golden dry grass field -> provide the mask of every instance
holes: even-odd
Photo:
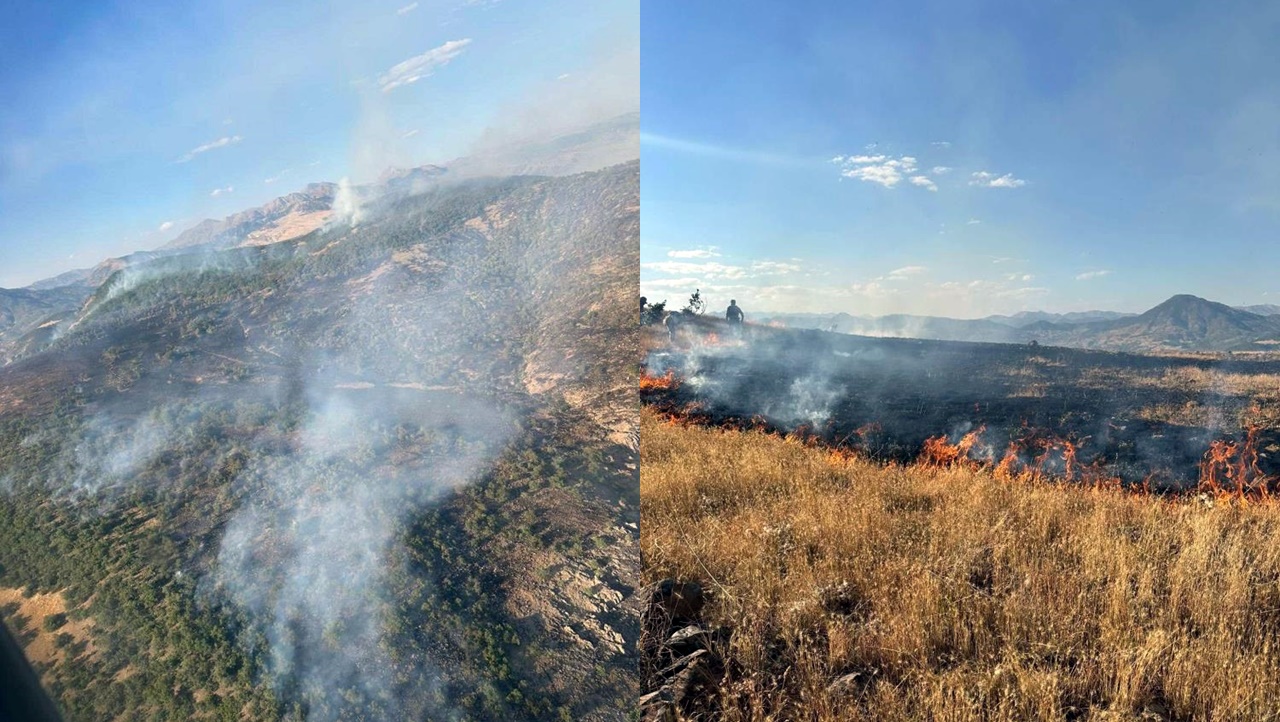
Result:
[[[1123,492],[997,479],[986,471],[879,465],[759,432],[712,429],[673,424],[648,408],[642,412],[641,452],[642,544],[646,582],[666,578],[696,581],[707,591],[702,624],[731,629],[730,641],[715,652],[726,660],[711,715],[722,720],[1280,720],[1280,506],[1164,499]]]

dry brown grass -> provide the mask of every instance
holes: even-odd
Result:
[[[880,466],[752,432],[730,432],[670,425],[647,409],[642,416],[642,546],[648,580],[670,577],[700,581],[709,591],[708,621],[734,628],[729,655],[738,667],[722,685],[723,720],[1280,720],[1280,507],[1174,503],[1124,493],[1001,482],[981,472]],[[861,675],[846,695],[827,690],[832,680],[852,672]]]

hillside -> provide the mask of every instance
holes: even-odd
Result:
[[[84,286],[70,285],[43,288],[9,289],[0,289],[0,365],[7,361],[7,352],[20,338],[47,323],[52,319],[79,307],[89,295],[91,289]]]
[[[118,269],[26,355],[0,370],[0,558],[0,589],[18,597],[0,610],[41,657],[41,672],[71,720],[207,717],[244,719],[622,719],[637,691],[632,650],[639,624],[627,604],[638,573],[634,284],[638,273],[639,167],[634,162],[559,178],[529,176],[433,182],[360,198],[358,211],[290,240],[216,250],[223,241],[205,241],[201,253],[172,253]],[[56,598],[70,621],[54,620],[36,600]]]
[[[1043,331],[1047,342],[1079,347],[1142,352],[1165,349],[1216,351],[1243,350],[1267,347],[1256,342],[1280,339],[1280,323],[1277,319],[1252,313],[1189,295],[1177,295],[1136,317],[1061,328],[1033,327],[1037,333]]]

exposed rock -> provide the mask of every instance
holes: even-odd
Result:
[[[638,595],[643,599],[641,650],[645,689],[650,690],[639,701],[641,719],[653,722],[704,717],[715,707],[715,694],[726,674],[724,651],[729,643],[730,629],[709,627],[700,619],[707,600],[698,583],[665,579],[644,587]]]

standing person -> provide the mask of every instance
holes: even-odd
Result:
[[[726,313],[726,319],[730,325],[732,333],[735,337],[741,337],[742,326],[744,319],[744,315],[740,307],[737,306],[736,299],[732,299]]]
[[[672,345],[676,344],[678,331],[683,321],[683,313],[678,311],[668,313],[664,319],[664,324],[669,332],[669,339]]]

